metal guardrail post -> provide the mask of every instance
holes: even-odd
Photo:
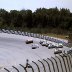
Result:
[[[43,59],[47,64],[49,68],[49,72],[51,72],[51,69],[49,63],[44,59]]]
[[[62,57],[64,56],[59,55],[62,59],[63,60],[66,72],[67,72],[67,70],[64,58]]]
[[[69,55],[70,54],[68,54],[70,65],[71,63],[71,69],[72,67],[71,59]]]
[[[44,65],[42,61],[38,60],[43,66],[44,70],[44,72],[46,72],[45,66]]]
[[[34,71],[33,67],[29,64],[28,65],[32,68],[32,72],[34,72]]]
[[[68,55],[66,53],[67,57],[66,58],[68,67],[69,71],[70,72],[70,66],[69,68],[68,57],[67,59]]]
[[[19,71],[15,66],[11,66],[16,70],[18,71],[16,72],[20,72]]]
[[[72,57],[72,54],[69,55]],[[72,68],[72,64],[71,62],[71,66]]]
[[[55,58],[51,57],[55,62],[57,67],[58,72],[59,72],[58,64]]]
[[[8,72],[10,72],[7,68],[3,68]]]
[[[53,68],[54,72],[55,72],[54,64],[51,59],[47,58],[50,62],[51,61]]]
[[[54,56],[59,60],[61,66],[62,72],[64,72],[63,69],[61,61],[59,57],[58,56]]]
[[[19,64],[25,71],[26,72],[27,72],[26,68],[21,64]]]
[[[68,55],[71,66],[72,69],[72,64],[71,59],[69,53]],[[72,57],[72,56],[71,55],[71,57]]]
[[[40,70],[38,64],[36,62],[32,61],[37,67],[38,68],[38,72],[40,72]]]

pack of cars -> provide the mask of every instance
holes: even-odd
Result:
[[[52,49],[55,48],[54,54],[58,54],[62,53],[61,47],[62,48],[63,48],[63,44],[59,43],[55,45],[53,43],[49,43],[49,42],[45,40],[42,40],[38,43],[41,44],[43,46],[48,47],[48,49]],[[33,43],[32,46],[31,44],[32,49],[36,49],[40,47],[39,46],[38,44],[35,44],[34,45],[33,40],[32,39],[28,39],[24,42],[26,42],[26,44],[29,44]]]
[[[48,47],[48,49],[53,49],[54,48],[55,49],[54,54],[61,54],[62,53],[62,49],[60,48],[63,48],[63,44],[61,43],[55,44],[47,42],[49,41],[44,40],[39,42],[42,46]]]
[[[42,46],[45,46],[49,48],[49,49],[54,48],[63,48],[63,44],[61,43],[59,43],[55,45],[51,43],[47,42],[49,41],[43,40],[39,42]]]

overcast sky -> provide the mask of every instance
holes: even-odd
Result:
[[[14,10],[14,9],[18,10],[25,9],[31,9],[33,11],[37,10],[36,9],[41,7],[42,9],[42,7],[49,8],[53,8],[57,6],[59,8],[66,8],[70,9],[71,13],[72,11],[72,0],[0,0],[0,8],[3,8],[8,11],[10,10]]]

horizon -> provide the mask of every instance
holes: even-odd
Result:
[[[36,10],[33,11],[31,9],[20,9],[20,10],[17,10],[17,9],[11,9],[11,10],[7,10],[3,8],[0,8],[0,9],[3,9],[6,10],[7,12],[10,12],[11,10],[17,10],[17,11],[21,11],[21,10],[31,10],[32,12],[35,12],[37,9],[40,9],[40,8],[37,8]],[[57,7],[57,9],[60,11],[60,9],[62,9],[62,8],[59,8]],[[45,9],[51,9],[51,8],[45,8],[44,6],[43,8],[45,8]],[[68,8],[63,8],[63,9],[68,9]],[[53,8],[56,8],[56,7],[53,7]],[[72,12],[70,11],[72,13]],[[42,8],[41,9],[42,9]],[[69,10],[70,10],[70,9]]]
[[[8,0],[4,0],[0,1],[0,10],[1,8],[7,10],[5,11],[16,10],[20,10],[25,9],[25,10],[29,9],[32,10],[33,13],[36,9],[41,8],[45,8],[50,9],[48,8],[53,8],[57,7],[58,9],[63,8],[65,8],[66,10],[66,8],[70,10],[71,13],[72,11],[72,3],[71,5],[72,1],[70,0],[69,1],[67,0],[63,1],[65,0],[43,0],[45,1],[41,0],[29,0],[31,1],[25,0],[10,0],[12,1]]]

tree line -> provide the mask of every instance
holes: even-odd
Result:
[[[24,9],[19,11],[17,10],[12,10],[9,12],[4,9],[0,9],[0,26],[1,30],[2,28],[7,29],[13,29],[24,30],[29,31],[43,33],[41,32],[48,33],[48,32],[51,33],[49,32],[54,33],[64,33],[71,32],[72,30],[72,14],[69,9],[67,9],[63,8],[59,9],[56,7],[54,8],[49,8],[51,9],[44,8],[40,8],[36,9],[33,13],[32,11],[28,9],[29,10],[24,10]]]

